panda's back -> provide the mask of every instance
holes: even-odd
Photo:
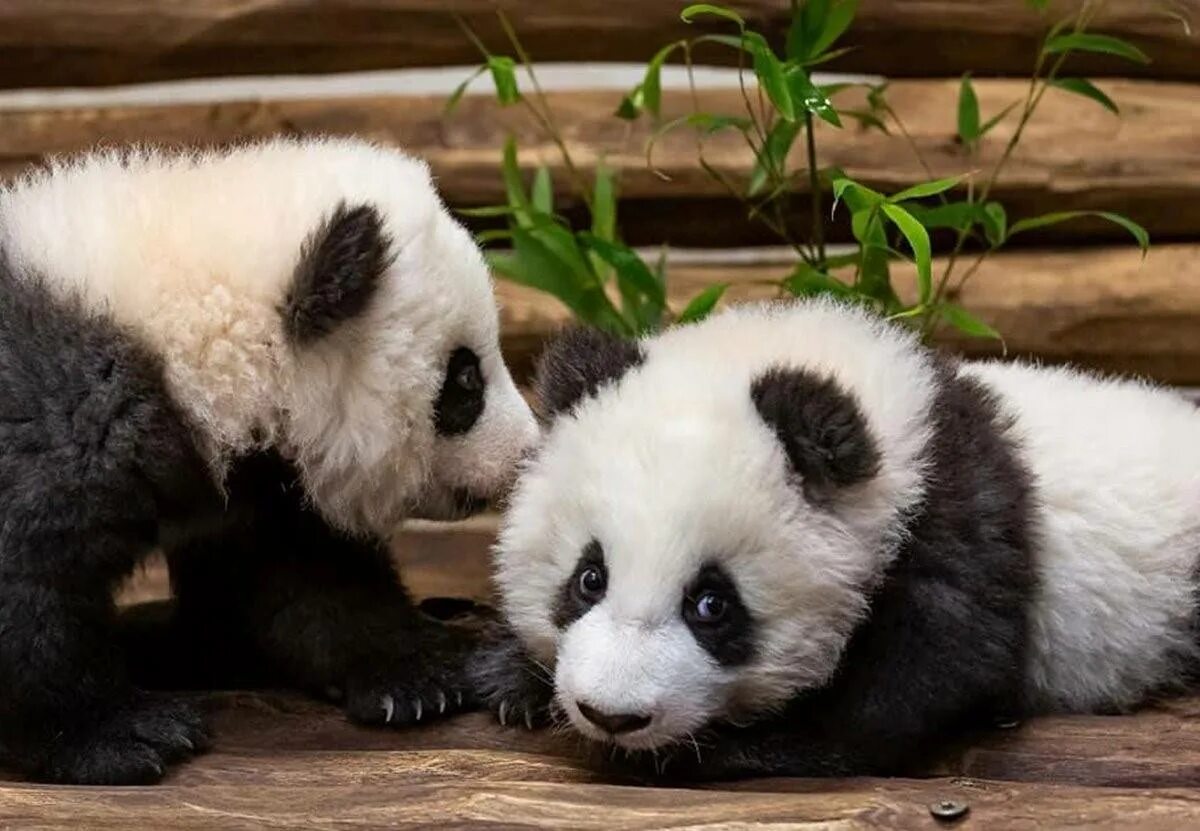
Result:
[[[1009,434],[1035,482],[1033,538],[1040,585],[1031,612],[1028,694],[1038,708],[1093,710],[1133,705],[1153,690],[1178,682],[1195,654],[1196,569],[1200,543],[1200,410],[1177,394],[1139,382],[1105,379],[1066,369],[1049,369],[1018,364],[966,364],[961,371],[981,381],[998,396],[1002,410],[1012,421]]]

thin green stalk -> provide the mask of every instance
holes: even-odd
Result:
[[[574,181],[578,194],[591,214],[593,210],[590,185],[583,176],[574,162],[554,118],[552,109],[536,75],[531,58],[525,50],[507,16],[502,9],[497,9],[497,16],[511,45],[524,67],[534,89],[535,94],[544,112],[540,112],[526,97],[527,105],[557,148],[569,175]]]
[[[813,245],[817,254],[815,268],[824,272],[826,261],[826,252],[824,236],[824,219],[822,203],[822,196],[817,165],[816,146],[814,131],[814,120],[811,112],[805,110],[805,125],[810,193],[811,200]]]

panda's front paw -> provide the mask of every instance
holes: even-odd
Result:
[[[349,719],[362,724],[400,726],[422,723],[464,711],[476,705],[466,668],[467,659],[476,645],[475,638],[469,633],[438,624],[431,625],[415,640],[416,648],[398,655],[380,655],[376,661],[369,661],[347,678],[344,694],[344,707]]]
[[[80,734],[62,734],[45,747],[45,756],[35,773],[37,778],[56,783],[88,785],[130,785],[153,784],[164,776],[169,765],[208,748],[210,737],[201,715],[189,704],[167,698],[140,696]]]
[[[489,708],[503,726],[524,727],[531,730],[548,725],[552,721],[553,679],[551,671],[531,658],[515,635],[507,627],[497,626],[488,631],[469,665],[476,696]]]

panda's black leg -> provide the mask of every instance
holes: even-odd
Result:
[[[406,724],[453,712],[471,705],[472,697],[464,666],[477,640],[469,632],[422,616],[400,582],[385,545],[339,533],[308,507],[293,470],[273,453],[240,462],[230,477],[229,492],[235,521],[207,536],[175,547],[168,554],[178,601],[176,629],[206,654],[230,653],[242,664],[258,664],[278,680],[341,701],[350,717],[364,723]]]
[[[487,630],[469,664],[469,671],[476,695],[492,712],[502,725],[533,729],[546,725],[551,722],[554,691],[553,670],[529,655],[523,644],[507,625],[497,623]]]
[[[38,580],[0,574],[0,722],[0,743],[4,748],[7,764],[41,780],[80,784],[142,784],[159,780],[169,764],[205,747],[209,741],[200,715],[187,705],[138,693],[126,681],[122,658],[111,634],[112,607],[108,598],[61,591]]]
[[[113,589],[157,543],[162,521],[181,523],[216,495],[206,466],[196,451],[192,435],[164,383],[160,362],[113,322],[71,300],[54,298],[36,277],[11,274],[0,255],[0,744],[7,765],[39,778],[58,782],[120,784],[143,783],[161,778],[168,763],[204,746],[207,738],[198,714],[186,705],[144,696],[130,683],[114,629]]]

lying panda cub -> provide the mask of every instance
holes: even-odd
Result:
[[[465,658],[473,642],[420,616],[394,575],[384,542],[404,517],[452,518],[472,511],[505,486],[538,427],[500,359],[496,310],[486,265],[468,235],[441,206],[424,163],[363,142],[274,141],[224,152],[176,156],[154,152],[100,153],[57,165],[0,191],[0,745],[8,763],[41,780],[81,783],[147,783],[207,741],[205,726],[191,706],[135,690],[115,640],[112,589],[155,546],[166,548],[183,628],[208,634],[209,658],[227,649],[305,689],[340,691],[350,716],[364,722],[406,724],[466,706]]]
[[[920,346],[910,334],[843,305],[814,302],[741,308],[633,345],[587,331],[571,331],[550,347],[540,369],[540,398],[551,424],[544,444],[521,478],[497,546],[498,583],[512,636],[481,652],[473,672],[501,721],[532,724],[558,714],[589,739],[635,752],[625,756],[685,777],[889,773],[906,769],[952,730],[1022,712],[1121,710],[1183,680],[1196,659],[1196,569],[1200,543],[1200,416],[1190,403],[1147,385],[1021,365],[955,363]]]

